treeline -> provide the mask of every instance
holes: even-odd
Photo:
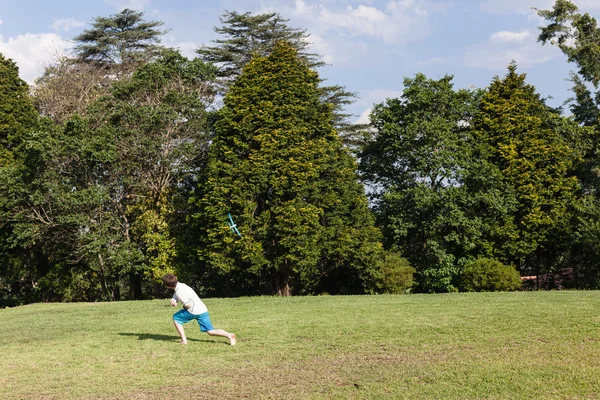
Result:
[[[199,47],[194,60],[161,45],[162,21],[145,21],[143,13],[127,9],[113,16],[96,18],[91,27],[75,38],[74,55],[57,60],[30,88],[19,78],[15,63],[0,55],[0,307],[38,301],[87,301],[154,298],[165,295],[159,277],[172,271],[208,296],[388,293],[518,289],[521,275],[561,274],[562,287],[599,288],[600,222],[599,174],[600,94],[593,93],[600,79],[600,29],[595,19],[581,13],[571,1],[557,0],[552,10],[537,11],[548,23],[541,28],[540,43],[556,43],[580,71],[572,75],[575,97],[567,106],[569,113],[550,107],[513,62],[504,76],[493,78],[487,89],[455,90],[450,76],[432,80],[421,74],[405,79],[403,96],[375,105],[369,126],[352,125],[344,108],[355,96],[344,87],[325,85],[314,68],[324,65],[319,55],[308,52],[308,32],[290,27],[279,14],[226,13],[216,31],[222,36],[210,46]]]

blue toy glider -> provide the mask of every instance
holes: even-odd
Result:
[[[232,218],[230,213],[228,213],[229,220],[228,224],[231,231],[241,237],[242,236]]]

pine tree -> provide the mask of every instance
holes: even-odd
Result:
[[[126,9],[119,13],[106,17],[99,17],[95,18],[92,29],[88,29],[73,39],[76,44],[74,50],[78,60],[106,66],[117,64],[127,65],[152,58],[160,48],[160,37],[167,32],[156,29],[164,24],[160,21],[147,21],[143,20],[144,13]]]
[[[495,245],[496,256],[507,262],[515,264],[525,273],[527,267],[539,267],[540,251],[547,242],[550,234],[564,227],[568,219],[568,208],[577,187],[577,179],[569,174],[572,163],[572,151],[556,126],[555,120],[560,118],[544,102],[536,92],[534,87],[525,82],[526,74],[518,74],[514,63],[509,66],[507,75],[503,79],[495,78],[482,98],[480,110],[473,121],[477,141],[482,145],[480,155],[488,167],[479,165],[473,175],[480,178],[472,180],[471,185],[479,179],[480,189],[486,187],[488,205],[482,211],[486,215],[488,230],[486,234]]]
[[[234,11],[225,13],[220,19],[222,27],[214,27],[215,32],[226,37],[214,40],[215,46],[202,46],[196,51],[205,61],[214,63],[220,66],[220,76],[234,78],[240,75],[244,67],[254,55],[267,57],[277,42],[282,41],[287,41],[298,51],[299,57],[306,61],[311,68],[325,65],[318,55],[307,51],[309,45],[308,40],[309,35],[303,30],[291,28],[286,24],[290,21],[283,18],[277,13],[269,13],[253,15],[249,12],[240,13]]]
[[[224,39],[217,39],[214,46],[202,46],[196,51],[204,61],[216,64],[220,69],[219,75],[223,78],[224,82],[223,88],[226,93],[228,87],[242,72],[247,63],[255,56],[268,56],[277,42],[286,41],[298,52],[298,56],[311,68],[317,68],[325,65],[320,55],[310,52],[309,34],[305,30],[297,29],[288,26],[288,20],[276,13],[269,13],[254,15],[248,12],[242,14],[234,11],[225,13],[220,19],[222,26],[214,29],[218,34],[223,35]],[[350,123],[349,119],[351,115],[345,112],[343,108],[354,101],[355,94],[338,85],[325,85],[320,88],[321,101],[333,105],[333,116],[335,126],[348,144],[355,144],[359,139],[358,131],[365,127]]]
[[[331,107],[319,100],[319,77],[299,56],[290,43],[279,42],[267,57],[257,56],[250,61],[225,98],[225,105],[219,112],[204,181],[198,189],[196,200],[200,210],[190,219],[200,230],[199,255],[204,264],[203,277],[208,288],[218,282],[223,294],[239,294],[276,293],[282,295],[297,293],[314,293],[321,290],[336,292],[363,292],[368,284],[374,257],[380,249],[379,234],[373,225],[362,186],[358,182],[353,158],[344,148],[331,123]],[[241,239],[231,232],[226,223],[230,212],[241,233]]]

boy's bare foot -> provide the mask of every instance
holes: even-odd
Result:
[[[232,333],[229,340],[230,340],[230,345],[232,346],[236,345],[237,340],[236,338],[236,334]]]
[[[178,342],[178,344],[183,345],[187,345],[188,343],[189,342],[185,341],[181,340],[183,341]]]

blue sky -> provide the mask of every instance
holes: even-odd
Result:
[[[329,65],[320,69],[320,74],[331,84],[339,84],[358,94],[359,99],[347,110],[356,115],[355,120],[364,120],[373,104],[401,95],[403,79],[421,72],[432,78],[439,78],[447,74],[454,75],[455,88],[486,87],[495,76],[504,74],[509,63],[514,60],[543,97],[553,97],[547,102],[556,107],[570,96],[569,71],[575,69],[557,49],[537,43],[538,27],[542,22],[531,8],[550,9],[555,0],[202,0],[19,0],[0,0],[0,53],[16,61],[23,79],[31,83],[57,55],[66,53],[72,44],[69,40],[88,26],[94,17],[114,14],[126,7],[145,11],[147,19],[164,21],[169,32],[163,40],[163,44],[180,48],[185,56],[194,57],[194,49],[217,38],[213,30],[225,10],[257,13],[275,11],[290,20],[289,25],[310,32],[313,51],[322,55]],[[574,0],[581,11],[600,18],[600,0]]]

